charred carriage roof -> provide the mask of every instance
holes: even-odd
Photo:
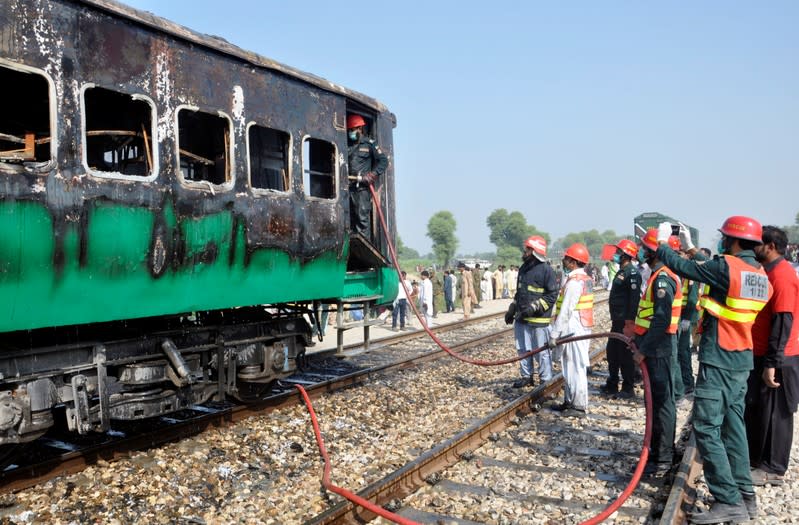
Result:
[[[75,0],[76,2],[97,8],[127,19],[156,31],[165,33],[173,36],[244,61],[255,66],[268,69],[308,83],[330,92],[348,97],[380,113],[386,113],[388,110],[386,106],[377,100],[356,91],[349,89],[318,76],[308,73],[238,47],[217,36],[201,34],[181,25],[147,12],[135,9],[112,0]],[[392,123],[396,124],[395,116],[391,114]]]

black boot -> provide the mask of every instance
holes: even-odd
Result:
[[[743,501],[748,513],[750,520],[754,520],[758,515],[758,510],[756,496],[754,492],[740,491]]]
[[[708,511],[689,513],[688,518],[689,523],[700,525],[708,525],[729,522],[737,524],[749,521],[749,515],[743,500],[737,504],[728,504],[716,501]]]

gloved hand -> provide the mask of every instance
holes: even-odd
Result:
[[[691,324],[690,320],[681,320],[680,323],[679,328],[680,326],[680,331],[685,332],[689,330],[690,330],[690,326]]]
[[[625,320],[623,329],[622,330],[622,334],[628,338],[632,338],[634,335],[634,327],[635,325],[633,320]]]
[[[679,225],[679,236],[681,244],[683,250],[688,251],[696,248],[692,242],[691,235],[689,229],[681,223]]]
[[[516,304],[515,302],[511,302],[507,311],[504,318],[506,324],[512,324],[514,321],[515,316],[516,312]]]
[[[554,349],[558,344],[558,336],[555,335],[557,334],[551,334],[549,339],[546,345],[547,348]]]
[[[540,303],[535,303],[522,305],[519,311],[521,317],[524,318],[533,317],[541,312],[541,307]]]
[[[373,172],[368,172],[364,177],[364,179],[367,183],[372,185],[377,181],[377,177],[375,173]]]
[[[658,225],[657,234],[657,239],[658,243],[667,242],[669,238],[672,234],[671,224],[667,222],[663,222]]]

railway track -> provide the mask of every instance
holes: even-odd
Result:
[[[426,351],[407,349],[400,352],[380,353],[375,351],[427,337],[423,330],[390,336],[372,344],[369,353],[362,353],[362,346],[356,344],[345,347],[346,355],[356,359],[343,360],[335,355],[335,349],[314,352],[304,370],[278,383],[270,396],[259,402],[245,405],[236,405],[229,403],[208,403],[152,420],[148,420],[146,430],[139,425],[119,425],[112,433],[86,436],[63,435],[53,432],[27,447],[19,462],[6,468],[0,475],[0,493],[14,492],[37,485],[55,477],[80,472],[89,465],[116,460],[136,451],[187,438],[209,429],[230,425],[254,416],[263,416],[299,402],[294,384],[302,384],[312,398],[363,383],[376,374],[415,366],[428,361],[438,359],[445,355],[442,350]],[[433,331],[439,334],[453,333],[498,318],[500,313],[434,327]],[[511,331],[503,328],[453,345],[454,350],[461,351],[484,343]]]
[[[510,416],[502,414],[502,409],[483,412],[484,414],[490,412],[494,420],[482,429],[482,443],[495,444],[498,449],[509,449],[516,443],[520,441],[526,441],[527,437],[521,437],[519,431],[529,431],[528,425],[532,422],[536,422],[535,432],[543,436],[550,436],[557,437],[567,434],[577,435],[582,434],[612,438],[619,442],[630,441],[629,436],[622,436],[619,431],[605,431],[606,436],[602,436],[602,431],[592,429],[584,423],[579,426],[563,425],[554,421],[556,415],[545,406],[541,407],[541,401],[536,399],[536,395],[550,396],[557,392],[559,386],[553,383],[538,387],[532,391],[524,394],[516,407],[509,412]],[[441,472],[440,468],[436,468],[429,455],[430,450],[446,450],[444,457],[454,458],[459,463],[454,467],[460,469],[459,465],[471,466],[480,465],[483,470],[510,465],[514,476],[518,475],[519,467],[506,459],[493,458],[479,448],[477,442],[470,442],[463,432],[457,435],[449,434],[452,438],[443,440],[448,434],[444,433],[440,438],[436,440],[429,446],[422,445],[418,453],[413,453],[414,461],[426,465],[415,474],[411,474],[411,469],[407,469],[403,483],[408,484],[408,480],[422,480],[422,490],[418,491],[418,497],[423,498],[427,497],[426,493],[435,491],[436,497],[443,498],[440,494],[446,491],[452,491],[466,493],[476,489],[464,482],[462,478],[458,480],[444,476],[441,482],[435,485],[429,485],[436,477],[436,472]],[[326,414],[336,414],[335,405],[346,406],[352,401],[363,399],[367,401],[373,399],[373,395],[359,388],[354,388],[347,390],[342,399],[340,394],[334,396],[325,396],[320,400],[322,394],[333,391],[336,387],[331,386],[334,380],[331,379],[317,383],[317,387],[311,387],[311,391],[316,398],[322,410],[326,410]],[[599,510],[603,505],[605,496],[594,498],[592,502],[564,492],[554,492],[547,495],[538,495],[544,503],[554,507],[572,508],[577,516],[577,511],[581,510],[583,516],[587,516],[590,510]],[[428,352],[432,355],[421,357],[418,361],[411,360],[393,365],[385,365],[381,372],[376,366],[369,372],[378,380],[378,384],[382,384],[390,390],[397,388],[390,385],[391,378],[396,375],[393,371],[389,374],[383,374],[382,379],[377,377],[383,372],[396,369],[395,371],[406,376],[419,374],[427,368],[418,366],[419,360],[432,360],[436,358],[435,354],[441,355],[441,352]],[[589,445],[577,446],[565,444],[554,453],[550,453],[550,461],[559,457],[570,458],[574,461],[591,462],[592,466],[588,468],[582,467],[584,471],[596,469],[598,473],[601,469],[595,464],[602,461],[602,455],[599,460],[593,455],[597,452]],[[263,513],[263,506],[257,505],[258,511],[254,514],[250,514],[252,520],[265,523],[297,523],[306,521],[313,522],[326,512],[321,508],[315,512],[320,513],[315,518],[313,513],[307,514],[301,519],[283,513],[286,511],[274,509],[274,513]],[[307,421],[302,423],[304,409],[293,407],[299,397],[292,393],[285,396],[293,399],[282,405],[275,403],[274,408],[286,408],[291,415],[286,415],[284,410],[283,415],[272,416],[258,419],[264,421],[274,421],[273,426],[278,425],[282,428],[285,422],[290,419],[296,428],[307,427]],[[307,443],[298,438],[296,432],[285,432],[290,440],[294,441],[290,443],[294,448],[295,442],[302,443],[301,447],[297,445],[298,450],[305,450],[298,453],[297,460],[300,457],[305,458],[302,463],[304,469],[308,469],[308,477],[304,473],[302,478],[317,476],[319,472],[318,457],[312,444]],[[352,465],[343,461],[342,453],[347,457],[351,457],[352,451],[345,453],[344,450],[352,448],[348,445],[344,449],[341,445],[345,445],[341,440],[341,432],[332,432],[328,428],[327,433],[340,435],[331,437],[331,441],[339,440],[340,444],[335,445],[338,457],[336,457],[339,475],[343,473],[350,477],[343,485],[357,488],[358,482],[353,482],[352,474],[353,472],[358,480],[358,464]],[[423,505],[417,508],[415,504],[408,503],[404,512],[412,513],[417,511],[423,515],[431,515],[438,516],[431,522],[452,523],[458,522],[469,523],[468,519],[455,520],[445,516],[458,516],[458,514],[448,514],[439,507],[425,509]],[[625,467],[634,464],[633,456],[634,450],[621,450],[616,442],[608,445],[606,457],[610,460],[626,462]],[[263,497],[268,497],[270,500],[287,489],[293,492],[300,488],[295,485],[300,479],[292,480],[293,475],[288,471],[290,479],[286,480],[282,475],[274,480],[280,484],[266,492]],[[643,508],[635,506],[625,506],[615,517],[616,523],[622,523],[629,519],[636,522],[648,514]],[[224,431],[221,426],[243,420],[245,416],[239,419],[231,408],[228,413],[221,418],[226,421],[217,425],[209,425],[205,428],[215,428],[208,439],[203,440],[207,443],[211,443],[220,438]],[[358,422],[358,417],[354,415],[358,409],[353,413],[339,413],[339,420],[336,424],[336,429],[342,420],[358,425],[352,429],[356,431],[353,435],[355,446],[353,450],[357,451],[360,447],[356,444],[361,438],[356,437],[360,431],[370,433],[374,431],[361,426]],[[604,483],[608,484],[608,493],[617,493],[621,488],[628,472],[626,470],[617,474],[610,480],[606,474],[602,474]],[[660,483],[660,487],[652,488],[651,483],[647,482],[649,492],[644,495],[648,506],[652,506],[652,500],[660,498],[659,494],[655,495],[652,491],[661,492],[667,492],[669,487],[666,483]],[[543,464],[539,469],[543,471],[580,471],[580,465],[573,464],[559,467],[556,463]],[[638,415],[642,414],[642,407],[629,404],[620,408],[619,415],[615,418],[620,421],[624,419],[622,412],[633,410]],[[396,495],[389,498],[387,505],[401,509],[406,502]],[[486,515],[483,519],[471,520],[475,522],[502,523],[516,523],[511,519],[505,518],[505,522],[501,519],[493,520],[490,515]],[[533,456],[531,451],[540,452],[544,445],[529,442],[523,454]],[[100,474],[104,477],[113,475],[105,473],[105,467],[95,467],[91,471],[94,476]],[[268,413],[269,408],[259,407],[251,407],[256,415],[264,415]],[[370,377],[360,380],[353,380],[350,385],[371,384]],[[491,496],[495,497],[503,492],[499,484],[491,490]],[[314,498],[306,508],[310,510],[318,508],[318,498]],[[401,467],[400,471],[405,469],[404,462],[399,462],[394,469],[384,470],[384,475]],[[365,355],[371,358],[381,354],[398,353],[393,347],[391,352],[377,352]],[[48,482],[47,486],[59,493],[58,487],[62,487],[65,482],[60,482],[54,485]],[[594,389],[603,381],[603,377],[594,377],[592,380]],[[381,418],[380,412],[372,413],[363,412],[362,416]],[[221,479],[216,482],[212,476],[211,481],[215,484],[229,485],[230,477],[226,481]],[[507,425],[510,421],[510,431],[515,433],[508,437],[503,434],[509,431],[500,428]],[[526,412],[536,411],[536,417],[527,418],[521,416]],[[505,386],[503,391],[507,394],[512,392],[508,387],[509,383],[506,378],[503,382]],[[221,456],[217,460],[225,465],[231,464],[230,460],[224,460],[225,456]],[[553,519],[552,523],[572,523],[577,521],[561,520]],[[442,391],[438,396],[442,399],[446,399],[450,392]],[[376,478],[370,477],[368,487],[374,487]],[[464,366],[465,371],[468,375],[475,367]],[[236,435],[245,436],[247,431],[240,430],[235,432]],[[369,467],[359,475],[365,477],[366,472],[375,470]],[[483,384],[485,389],[489,383],[482,379],[476,382]],[[606,446],[597,442],[593,447],[599,449]],[[418,433],[425,429],[415,428],[411,433]],[[508,339],[500,345],[507,349]],[[400,472],[391,474],[387,477],[396,476],[400,477]],[[598,399],[592,390],[593,403]],[[271,520],[265,517],[272,515],[278,517]],[[594,418],[592,413],[587,419],[591,422]],[[215,457],[220,451],[213,447]],[[194,450],[195,445],[187,445],[191,448],[184,450]],[[523,522],[538,523],[538,521],[522,520]],[[469,428],[477,428],[479,424],[475,423]],[[334,497],[330,502],[334,504],[338,498]],[[599,354],[595,354],[594,359],[602,358]],[[506,503],[500,498],[500,507]],[[475,345],[485,344],[478,341],[474,341]],[[403,339],[412,334],[402,334]],[[486,337],[486,341],[496,337],[496,336]],[[408,502],[415,496],[410,496],[406,498]],[[451,369],[454,367],[447,365],[444,369]],[[163,454],[156,454],[155,457],[163,457]],[[322,496],[322,501],[331,498]],[[591,509],[582,509],[590,504]],[[452,372],[457,375],[464,373],[464,372]],[[507,378],[507,370],[502,376]],[[295,461],[295,467],[291,467],[296,471],[297,465]],[[331,401],[335,398],[341,398],[337,401]],[[175,444],[169,447],[174,450]],[[232,510],[224,510],[224,512],[232,512]],[[228,514],[220,514],[220,516],[228,516]],[[408,424],[413,425],[409,418]],[[613,424],[619,424],[614,419]],[[67,482],[68,486],[74,482]],[[655,521],[646,521],[651,524]],[[346,377],[340,379],[347,381]],[[513,370],[508,371],[513,375]],[[342,388],[349,386],[344,384]],[[415,400],[416,394],[412,394]],[[124,469],[128,467],[116,467]],[[293,508],[299,508],[295,504]],[[639,399],[637,405],[641,404]],[[476,497],[481,498],[478,493]],[[241,437],[235,440],[240,441]],[[458,427],[453,425],[453,429]],[[307,433],[307,429],[302,431]],[[125,464],[130,462],[125,460]],[[307,480],[302,482],[307,484]],[[300,517],[303,512],[299,512]],[[112,467],[107,468],[116,470]],[[302,492],[297,495],[301,496]],[[403,372],[403,368],[407,370]],[[546,502],[546,498],[550,499]]]

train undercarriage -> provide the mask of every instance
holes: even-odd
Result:
[[[309,305],[297,304],[272,308],[256,307],[193,314],[189,316],[140,320],[8,334],[4,335],[0,355],[0,449],[36,440],[56,424],[64,424],[70,431],[84,434],[111,430],[113,421],[136,421],[163,415],[211,400],[221,401],[230,398],[243,402],[256,401],[268,393],[275,381],[295,371],[311,341],[311,329],[303,314],[311,311]],[[66,421],[57,421],[55,415],[64,413]]]

